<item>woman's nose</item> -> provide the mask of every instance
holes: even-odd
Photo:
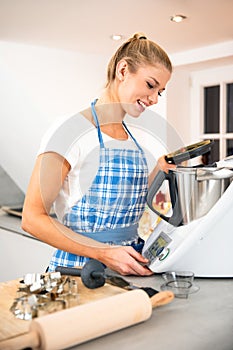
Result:
[[[157,104],[158,102],[158,95],[159,94],[155,93],[153,94],[149,96],[148,95],[148,100],[150,105]]]

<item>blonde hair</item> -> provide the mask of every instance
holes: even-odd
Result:
[[[134,35],[121,45],[111,59],[108,65],[107,74],[107,78],[106,87],[109,87],[115,78],[116,71],[116,67],[118,63],[121,59],[125,59],[128,64],[129,71],[132,73],[136,72],[140,65],[144,64],[147,65],[154,65],[157,63],[161,64],[170,72],[172,72],[172,65],[170,60],[168,56],[164,50],[160,46],[154,42],[150,40],[142,33],[135,33]]]

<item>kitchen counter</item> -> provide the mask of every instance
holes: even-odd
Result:
[[[201,288],[198,292],[190,295],[188,299],[182,299],[176,298],[170,304],[153,309],[151,318],[145,322],[137,325],[117,332],[80,345],[72,349],[85,350],[116,350],[114,349],[129,350],[155,349],[164,350],[233,350],[233,279],[201,279],[199,278],[194,281]],[[157,275],[150,277],[133,277],[127,279],[138,285],[147,286],[159,289],[163,281],[161,275]],[[101,316],[99,315],[96,321],[101,323]]]
[[[220,279],[196,278],[195,283],[201,288],[198,292],[190,295],[188,299],[180,299],[176,298],[170,304],[154,309],[151,318],[145,322],[96,339],[72,348],[79,350],[116,350],[114,349],[129,350],[155,349],[164,350],[233,350],[233,279]],[[164,281],[159,273],[150,277],[127,277],[126,279],[138,285],[152,287],[158,290]],[[15,233],[19,232],[19,235],[29,235],[20,229],[20,219],[1,214],[0,217],[0,227]],[[96,322],[101,322],[101,315],[97,315]],[[37,246],[43,243],[37,241]],[[17,274],[14,278],[22,277]],[[32,252],[34,255],[35,249]]]
[[[72,349],[83,350],[139,350],[143,349],[176,350],[233,350],[233,287],[232,280],[228,279],[221,280],[197,279],[194,282],[200,286],[200,290],[195,294],[190,295],[188,299],[180,299],[176,298],[169,304],[153,309],[150,319],[134,326],[129,327],[73,347]],[[13,315],[6,316],[6,310],[2,305],[8,305],[8,309],[12,303],[9,298],[14,298],[16,287],[15,281],[10,281],[4,284],[1,284],[2,288],[8,286],[8,290],[4,294],[1,288],[1,305],[3,314],[6,318],[0,316],[0,320],[2,335],[7,334],[11,334],[15,332],[16,323],[13,319],[9,322]],[[163,281],[161,275],[157,275],[149,277],[127,277],[127,279],[139,285],[150,286],[158,289]],[[90,299],[103,297],[103,288],[105,289],[106,296],[110,296],[109,291],[116,287],[106,285],[98,290],[88,290]],[[17,327],[19,333],[24,333],[29,326],[27,321],[17,320]],[[100,323],[103,315],[99,314],[96,317],[96,323]],[[83,289],[79,284],[79,291],[83,293]],[[94,297],[92,293],[100,293],[100,295]],[[64,323],[64,327],[69,327],[69,325]],[[0,341],[0,349],[5,350],[1,345]],[[78,327],[77,332],[82,331]],[[81,294],[83,299],[84,294]],[[7,339],[3,337],[0,339]]]

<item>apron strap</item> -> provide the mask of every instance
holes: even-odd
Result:
[[[98,132],[98,136],[100,144],[100,147],[103,148],[104,148],[104,145],[102,135],[100,128],[100,127],[97,115],[95,108],[95,105],[97,101],[97,99],[96,99],[92,102],[91,103],[91,107],[92,115],[94,119]]]
[[[143,152],[145,152],[143,150],[136,140],[132,134],[129,130],[124,121],[122,121],[122,123],[127,132],[135,143],[139,149]]]

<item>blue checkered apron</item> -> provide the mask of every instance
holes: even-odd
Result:
[[[130,132],[123,121],[123,126],[137,146],[137,150],[125,149],[114,149],[106,148],[104,144],[100,127],[95,109],[95,102],[91,104],[93,116],[97,129],[100,146],[100,155],[98,172],[86,194],[71,207],[69,211],[64,215],[63,224],[75,232],[98,241],[110,244],[125,245],[131,245],[137,248],[138,236],[138,222],[144,212],[148,187],[148,169],[146,159],[142,149]],[[73,267],[74,266],[83,266],[89,258],[73,254],[60,250],[56,250],[51,260],[49,267],[49,271],[53,271],[57,265]]]

